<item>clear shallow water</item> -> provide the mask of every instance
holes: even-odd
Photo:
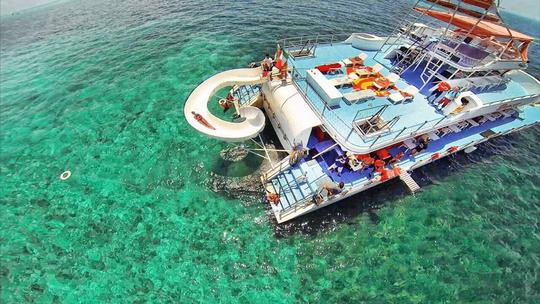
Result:
[[[319,3],[300,1],[270,4],[259,1],[232,4],[195,1],[73,1],[1,19],[0,119],[0,224],[0,279],[2,303],[41,302],[257,302],[262,303],[449,302],[539,302],[540,204],[540,157],[537,152],[540,131],[538,127],[485,144],[474,154],[443,160],[416,173],[425,191],[410,197],[396,181],[278,228],[260,201],[259,185],[232,192],[215,182],[217,176],[240,176],[258,167],[256,158],[233,164],[222,161],[218,154],[226,145],[193,132],[183,118],[183,102],[193,88],[205,78],[224,69],[242,67],[273,48],[275,39],[302,34],[363,31],[385,34],[406,9],[407,1],[379,1],[377,9],[371,4],[345,2]],[[535,63],[531,70],[538,78],[538,46],[533,47],[531,58]],[[534,22],[512,18],[524,30],[536,29]],[[74,175],[63,183],[57,177],[68,168]]]

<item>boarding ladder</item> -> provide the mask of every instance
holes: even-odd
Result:
[[[408,172],[404,171],[399,176],[400,180],[403,181],[406,186],[407,186],[411,193],[415,193],[416,191],[420,190],[420,187],[414,180]]]

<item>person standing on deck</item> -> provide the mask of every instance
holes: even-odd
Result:
[[[440,96],[444,94],[443,93],[451,89],[451,87],[447,82],[441,81],[437,86],[437,88],[432,91],[430,97],[429,95],[427,99],[431,103],[435,105],[439,98],[443,98]]]
[[[264,70],[268,72],[272,70],[273,64],[273,59],[271,58],[269,54],[266,54],[264,59],[263,59],[262,63]]]

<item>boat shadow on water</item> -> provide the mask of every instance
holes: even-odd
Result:
[[[351,225],[358,225],[358,217],[366,214],[372,224],[377,225],[379,221],[378,210],[388,204],[396,201],[400,198],[411,195],[406,186],[398,179],[394,179],[387,182],[345,199],[332,205],[319,209],[313,212],[278,225],[270,207],[266,207],[266,212],[274,228],[275,236],[279,238],[295,234],[316,235],[321,232],[330,230],[344,224]],[[411,175],[420,186],[428,191],[430,185],[441,183],[448,177],[471,165],[485,163],[489,158],[499,155],[515,154],[514,144],[516,144],[521,134],[511,134],[494,138],[477,146],[477,150],[469,154],[461,152],[439,160],[415,170]]]

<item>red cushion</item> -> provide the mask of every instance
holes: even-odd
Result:
[[[381,149],[377,151],[376,150],[377,157],[381,159],[385,159],[391,157],[391,156],[387,150],[385,149]]]

